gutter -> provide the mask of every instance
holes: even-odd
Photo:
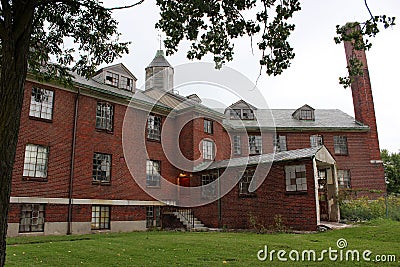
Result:
[[[77,126],[78,112],[79,102],[80,90],[78,87],[78,91],[76,95],[75,102],[74,120],[73,127],[73,136],[71,148],[71,152],[70,173],[69,185],[68,196],[68,209],[67,230],[67,235],[70,235],[72,232],[72,211],[73,205],[72,201],[73,191],[74,166],[75,154],[76,144]]]

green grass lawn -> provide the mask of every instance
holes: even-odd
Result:
[[[344,266],[400,266],[400,222],[380,220],[348,229],[338,230],[312,234],[266,234],[244,233],[210,232],[201,233],[181,232],[140,232],[116,234],[99,234],[75,236],[50,236],[9,238],[8,241],[6,266],[274,266],[278,265],[305,266]],[[336,243],[339,238],[345,238],[349,244],[345,250],[359,250],[361,254],[365,250],[370,250],[374,253],[370,256],[371,260],[378,254],[392,254],[397,256],[395,263],[357,262],[329,262],[327,254],[325,262],[279,262],[275,256],[272,263],[268,260],[262,262],[257,259],[257,252],[267,244],[269,250],[284,250],[288,253],[292,250],[302,251],[308,249],[314,250],[318,253],[325,249],[338,249]]]

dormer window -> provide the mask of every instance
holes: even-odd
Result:
[[[123,76],[121,76],[121,79],[120,88],[127,90],[132,91],[133,87],[133,80],[130,78]]]
[[[242,112],[242,119],[251,120],[255,119],[254,118],[254,115],[253,110],[249,109],[243,109]]]
[[[105,75],[105,84],[108,84],[113,86],[118,87],[119,81],[119,75],[115,73],[107,71]]]
[[[308,105],[304,105],[295,111],[292,115],[294,119],[300,120],[313,121],[315,120],[315,116],[314,109]]]

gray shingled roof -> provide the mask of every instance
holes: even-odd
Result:
[[[164,51],[162,50],[158,50],[155,57],[150,64],[149,64],[147,68],[152,67],[172,67],[170,63],[167,60],[164,55]]]
[[[368,130],[369,127],[358,122],[356,122],[354,118],[340,110],[336,109],[315,109],[315,121],[299,120],[293,118],[292,115],[295,109],[284,109],[260,110],[255,110],[256,120],[233,120],[227,119],[223,121],[225,125],[240,129],[244,126],[247,128],[267,128],[275,125],[277,129],[310,129],[354,130]]]
[[[316,155],[319,150],[323,149],[327,149],[323,146],[318,146],[320,147],[309,148],[273,153],[258,155],[254,156],[235,158],[226,160],[211,162],[204,162],[194,168],[194,172],[198,172],[198,171],[218,169],[229,167],[234,167],[254,165],[276,162],[295,160],[309,158],[311,158]]]

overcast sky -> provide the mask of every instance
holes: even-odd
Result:
[[[291,43],[295,50],[296,55],[291,67],[278,77],[270,77],[263,73],[258,83],[258,87],[267,101],[270,108],[297,108],[307,103],[317,109],[339,109],[353,116],[354,114],[350,89],[345,89],[338,84],[338,77],[346,75],[346,63],[343,45],[336,45],[333,40],[336,25],[352,21],[365,21],[369,16],[363,0],[338,0],[332,1],[302,0],[302,11],[297,13],[293,21],[296,25],[296,29],[291,39]],[[400,125],[397,112],[394,107],[400,106],[400,87],[398,82],[400,57],[400,0],[367,0],[374,15],[386,14],[397,17],[399,25],[382,31],[373,42],[373,48],[367,52],[367,57],[374,97],[380,143],[380,147],[397,153],[400,148]],[[138,79],[138,88],[144,83],[144,68],[150,63],[159,47],[158,32],[154,26],[159,17],[157,8],[154,0],[145,0],[144,4],[128,10],[115,11],[115,16],[120,23],[119,29],[122,34],[122,40],[131,42],[130,53],[117,61],[124,63],[135,75]],[[255,82],[258,76],[260,55],[256,51],[252,54],[249,39],[243,38],[235,42],[235,51],[234,60],[226,65],[240,72],[251,80]],[[175,55],[168,57],[168,61],[175,66],[191,62],[186,57],[187,44],[183,44]],[[105,0],[106,6],[112,6],[133,3],[134,1]],[[202,61],[212,62],[211,56]],[[207,96],[197,92],[202,98]]]

